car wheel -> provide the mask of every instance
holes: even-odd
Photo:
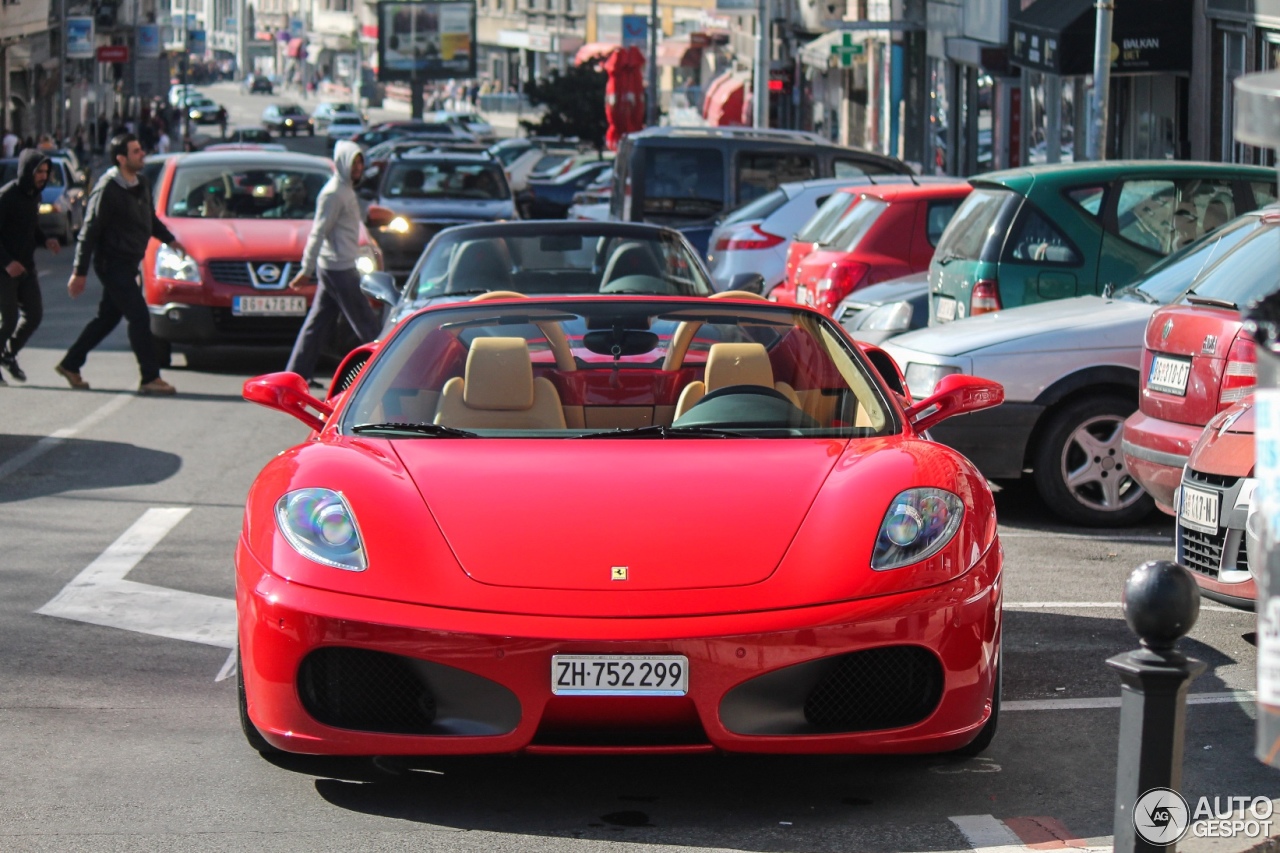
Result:
[[[1001,650],[997,663],[995,683],[992,696],[992,709],[990,717],[975,739],[965,746],[950,753],[959,757],[975,757],[987,749],[993,740],[997,730],[999,713],[1002,696],[1002,660],[1003,654]]]
[[[264,756],[280,755],[284,752],[270,744],[254,726],[248,714],[247,707],[247,700],[244,683],[242,661],[237,648],[236,669],[238,696],[239,717],[242,731],[249,745]]]
[[[1136,409],[1136,401],[1117,395],[1099,395],[1079,399],[1068,404],[1052,416],[1035,450],[1034,479],[1041,497],[1053,512],[1072,523],[1089,526],[1122,526],[1136,523],[1152,510],[1154,502],[1128,470],[1121,449],[1124,420]]]

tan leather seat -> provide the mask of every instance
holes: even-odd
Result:
[[[525,339],[516,337],[482,337],[471,341],[464,377],[455,377],[445,382],[434,418],[436,424],[465,429],[565,429],[566,423],[558,392],[550,381],[533,375],[531,359]]]
[[[722,343],[712,345],[709,350],[703,381],[693,381],[682,390],[674,413],[677,419],[700,401],[707,394],[725,387],[737,385],[752,385],[774,389],[786,395],[793,404],[799,407],[799,397],[788,383],[774,381],[772,368],[766,348],[760,343]]]

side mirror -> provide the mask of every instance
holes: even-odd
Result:
[[[996,406],[1004,402],[1004,390],[1002,385],[993,381],[964,374],[949,374],[938,382],[934,394],[906,408],[907,419],[918,434],[952,416]]]
[[[314,430],[321,430],[333,411],[331,407],[310,394],[307,381],[296,373],[280,372],[251,378],[244,383],[242,396],[248,401],[285,412],[297,418]],[[314,414],[307,409],[312,409],[320,415]]]
[[[366,225],[371,228],[388,226],[395,218],[395,213],[389,209],[375,205],[369,208],[366,214]],[[371,190],[362,190],[361,195],[368,193],[368,197],[372,197],[373,194]]]
[[[365,274],[360,281],[360,289],[362,293],[378,301],[390,306],[394,306],[400,298],[400,293],[395,284],[394,278],[391,274],[379,271]]]
[[[727,290],[743,291],[758,294],[763,294],[764,288],[764,279],[761,274],[753,272],[745,272],[736,274],[731,280]]]

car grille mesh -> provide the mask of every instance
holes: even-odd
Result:
[[[248,262],[241,260],[215,260],[208,262],[209,271],[214,281],[225,284],[247,286],[276,290],[283,288],[287,283],[285,277],[290,273],[294,262],[286,261],[252,261]],[[277,280],[269,282],[260,282],[255,280],[253,269],[264,264],[274,264],[281,272]]]
[[[1218,489],[1230,490],[1240,481],[1240,477],[1213,474],[1187,469],[1186,476],[1188,482],[1205,485]]]
[[[923,721],[936,707],[942,696],[943,675],[940,663],[933,654],[922,648],[911,646],[894,646],[861,651],[842,656],[831,670],[809,692],[804,705],[804,714],[809,723],[821,729],[837,731],[863,731],[903,727]]]
[[[1216,533],[1205,533],[1179,525],[1178,530],[1179,542],[1178,552],[1181,556],[1181,563],[1192,570],[1214,579],[1218,578],[1221,565],[1226,531],[1222,528],[1218,528]]]
[[[436,701],[430,688],[415,672],[406,660],[396,655],[360,649],[335,647],[320,649],[308,655],[299,668],[298,687],[304,707],[320,723],[338,728],[363,731],[403,734],[423,734],[429,732],[436,717]]]

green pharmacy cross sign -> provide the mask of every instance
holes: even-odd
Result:
[[[851,67],[854,57],[860,56],[864,53],[865,47],[862,43],[855,44],[851,33],[843,33],[841,45],[831,45],[831,54],[839,59],[840,67]]]

